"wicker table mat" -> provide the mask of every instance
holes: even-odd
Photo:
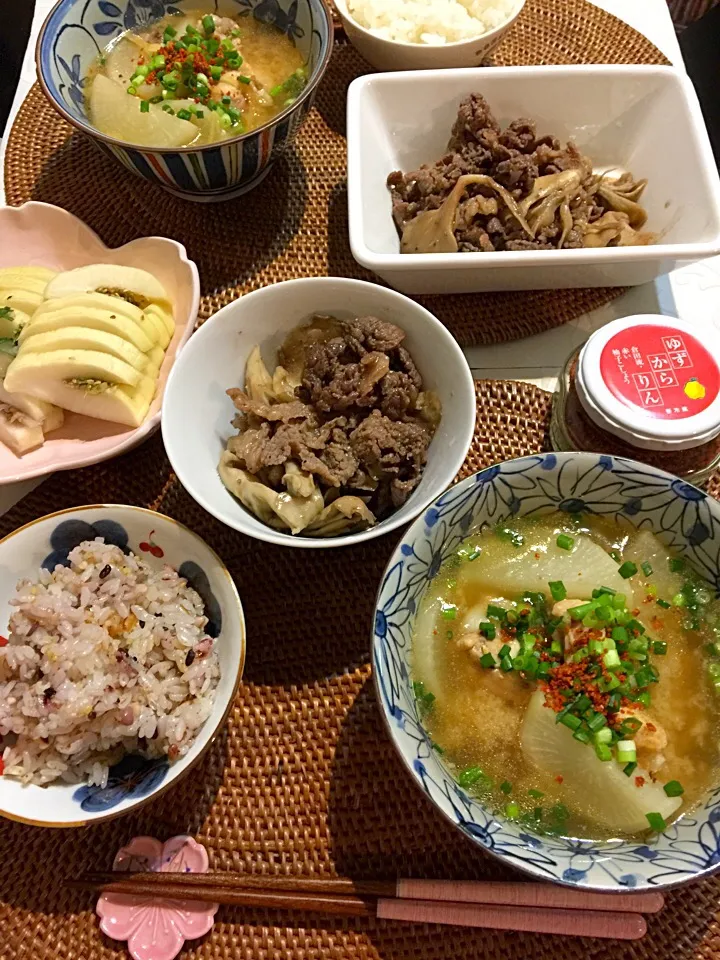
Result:
[[[144,235],[166,235],[184,243],[200,270],[202,289],[201,320],[240,294],[282,280],[319,274],[375,279],[354,261],[348,243],[346,181],[345,102],[348,83],[370,69],[350,45],[338,43],[312,112],[303,127],[296,144],[276,166],[264,184],[243,198],[218,204],[196,204],[174,198],[158,186],[142,183],[65,123],[47,102],[37,85],[30,92],[10,131],[5,164],[5,186],[8,204],[17,205],[32,198],[62,206],[83,219],[112,247]],[[645,38],[629,26],[585,0],[528,0],[524,13],[492,59],[498,65],[589,63],[667,63],[663,55]],[[428,297],[422,300],[451,330],[463,346],[514,340],[560,325],[616,298],[624,288]]]
[[[367,879],[409,876],[515,879],[521,877],[483,853],[449,825],[410,781],[382,726],[368,663],[373,597],[396,538],[392,536],[352,549],[325,551],[285,550],[241,537],[211,518],[189,498],[171,472],[158,435],[136,451],[109,463],[53,477],[0,520],[0,536],[47,511],[93,502],[123,502],[152,507],[187,524],[217,549],[238,583],[247,616],[248,650],[245,676],[226,729],[191,776],[137,813],[91,828],[56,832],[0,821],[0,957],[4,960],[120,960],[125,948],[100,934],[91,895],[63,890],[61,879],[89,869],[109,869],[115,850],[135,834],[149,833],[162,839],[188,831],[208,846],[212,869],[306,876],[345,874]],[[183,957],[207,960],[502,960],[684,960],[720,957],[720,936],[715,916],[720,889],[720,877],[670,893],[665,911],[649,920],[649,934],[642,942],[630,945],[482,931],[425,927],[222,908],[211,935],[186,945]],[[503,459],[536,452],[546,447],[551,397],[534,386],[509,382],[477,383],[478,423],[465,474]]]

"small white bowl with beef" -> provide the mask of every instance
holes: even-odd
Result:
[[[401,292],[417,294],[639,285],[684,264],[720,253],[720,182],[696,95],[688,78],[669,66],[583,65],[444,70],[370,75],[354,80],[348,95],[348,180],[350,241],[354,258]]]
[[[208,512],[238,532],[279,545],[312,548],[338,547],[372,539],[408,523],[453,482],[472,442],[476,410],[473,378],[462,351],[448,330],[426,309],[402,295],[375,284],[340,278],[310,278],[274,284],[240,298],[217,312],[191,338],[169,380],[162,411],[163,440],[173,468],[188,493]]]

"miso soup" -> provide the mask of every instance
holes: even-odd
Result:
[[[559,514],[539,521],[523,519],[467,538],[430,584],[418,614],[413,637],[413,679],[418,708],[434,746],[460,785],[500,813],[538,832],[602,841],[658,831],[696,805],[717,780],[720,726],[720,607],[709,587],[677,556],[648,531],[629,533],[605,519],[573,520]]]
[[[217,16],[201,9],[167,16],[149,26],[122,34],[105,49],[89,73],[87,88],[88,114],[92,123],[105,135],[141,146],[172,148],[210,143],[245,133],[267,123],[296,100],[308,82],[304,60],[292,41],[278,27],[258,21],[248,11],[233,18]]]

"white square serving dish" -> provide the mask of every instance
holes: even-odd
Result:
[[[348,181],[350,242],[354,258],[401,292],[415,294],[637,285],[648,282],[682,264],[720,253],[720,181],[696,94],[688,77],[668,66],[582,65],[441,70],[367,75],[352,82],[348,96]],[[411,170],[439,159],[444,154],[461,99],[473,92],[483,93],[501,126],[523,116],[535,121],[539,137],[549,132],[564,141],[571,139],[601,167],[618,166],[650,181],[641,201],[650,214],[646,229],[661,235],[658,245],[597,249],[440,254],[401,254],[398,234],[392,219],[387,177],[393,170]]]

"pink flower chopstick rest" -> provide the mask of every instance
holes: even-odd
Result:
[[[113,939],[127,941],[129,951],[134,960],[173,960],[181,950],[185,941],[201,937],[211,930],[219,904],[158,897],[110,893],[102,893],[96,907],[102,931]],[[204,847],[188,836],[177,836],[163,843],[151,837],[136,837],[116,854],[113,867],[116,871],[135,872],[144,871],[163,872],[206,873],[208,869],[208,856]]]

